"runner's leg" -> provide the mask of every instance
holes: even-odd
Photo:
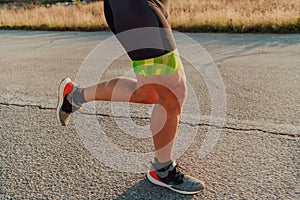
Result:
[[[116,78],[84,89],[84,96],[87,101],[101,100],[105,101],[128,102],[148,104],[156,104],[158,97],[158,95],[156,91],[153,86],[149,85],[145,85],[138,87],[137,84],[137,80],[124,77],[120,78]]]
[[[137,75],[139,81],[143,83],[155,83],[151,85],[155,88],[158,95],[158,99],[151,116],[151,123],[150,125],[153,136],[153,139],[156,151],[156,158],[159,162],[164,163],[172,160],[172,156],[173,146],[178,128],[179,120],[182,109],[186,96],[187,91],[185,81],[185,76],[183,68],[180,68],[178,72],[173,74],[162,76],[152,76],[146,77]]]
[[[169,75],[143,76],[137,74],[137,80],[126,78],[118,78],[84,89],[84,96],[87,101],[99,100],[112,101],[128,101],[136,103],[154,104],[157,103],[154,108],[151,118],[151,130],[153,134],[153,139],[156,151],[156,158],[161,162],[171,161],[172,157],[172,149],[174,140],[177,133],[179,118],[186,93],[185,82],[185,75],[182,67],[180,71]],[[127,51],[129,56],[133,60],[140,60],[157,57],[163,55],[176,49],[176,45],[168,22],[164,13],[159,9],[164,5],[157,5],[150,1],[140,0],[136,1],[128,0],[104,0],[105,12],[107,21],[112,30],[117,36]],[[137,28],[144,28],[147,27],[157,27],[153,30],[144,29],[146,30],[138,37],[131,37],[129,32],[126,39],[120,36],[123,32]],[[145,44],[151,38],[155,40],[157,44],[157,48],[145,48],[141,45],[141,49],[131,51],[130,46],[133,43]],[[137,33],[133,30],[132,34]]]

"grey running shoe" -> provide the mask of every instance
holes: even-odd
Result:
[[[168,188],[172,190],[181,194],[195,194],[199,192],[204,189],[204,184],[199,180],[190,176],[186,175],[185,175],[179,171],[178,172],[178,167],[175,162],[173,162],[167,166],[163,168],[158,170],[154,170],[153,165],[152,163],[152,166],[146,176],[147,176],[148,180],[154,184]]]
[[[73,83],[70,78],[66,78],[62,80],[59,86],[58,102],[57,109],[57,117],[59,121],[63,126],[67,126],[71,118],[71,114],[80,108],[81,105],[78,105],[74,103],[73,98],[73,93],[77,90],[79,89],[78,86]]]

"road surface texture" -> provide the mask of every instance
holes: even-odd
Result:
[[[300,35],[250,35],[206,34],[186,34],[202,45],[213,58],[222,77],[226,93],[226,122],[223,127],[210,123],[211,103],[208,88],[205,83],[188,62],[184,61],[188,80],[197,98],[199,109],[196,113],[188,113],[190,117],[181,120],[180,126],[187,130],[196,131],[191,142],[177,160],[185,172],[206,182],[206,190],[196,195],[181,195],[149,183],[145,178],[145,173],[135,173],[131,170],[119,170],[115,167],[123,163],[117,159],[112,159],[109,165],[94,155],[84,140],[84,135],[80,134],[75,120],[67,127],[61,127],[56,120],[57,87],[64,77],[75,78],[84,59],[95,46],[113,34],[106,32],[89,33],[73,32],[48,32],[0,31],[0,146],[1,150],[0,181],[0,199],[169,199],[300,199],[299,156],[300,110]],[[98,124],[105,132],[109,142],[128,152],[148,153],[153,150],[151,138],[146,128],[149,122],[149,106],[137,105],[130,105],[130,117],[137,125],[146,127],[142,133],[145,137],[138,137],[123,132],[121,124],[129,118],[111,111],[114,104],[107,102],[96,102]],[[131,68],[128,57],[124,55],[114,61],[99,79],[103,80],[122,75]],[[199,150],[206,138],[210,127],[222,132],[213,149],[204,157],[200,157]],[[79,116],[88,119],[93,115],[82,110]],[[90,133],[102,135],[95,130],[87,129],[87,138]],[[97,146],[99,152],[107,151],[104,146]],[[187,108],[191,107],[193,103],[188,103]],[[195,120],[198,114],[200,120]]]

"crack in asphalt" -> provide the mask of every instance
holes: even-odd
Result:
[[[263,132],[263,133],[275,135],[286,136],[294,138],[298,138],[299,136],[296,134],[284,133],[269,131],[258,128],[238,128],[226,126],[220,126],[212,124],[206,123],[193,124],[185,122],[183,122],[183,124],[187,124],[191,126],[204,126],[213,127],[219,129],[231,130],[238,131],[248,132],[253,131]]]
[[[10,103],[0,102],[0,105],[5,106],[9,106],[22,107],[22,108],[26,107],[30,107],[37,108],[41,110],[56,110],[56,108],[39,105],[29,104],[22,104]]]
[[[278,132],[266,130],[259,128],[241,128],[226,126],[220,126],[215,124],[205,123],[192,124],[192,123],[180,121],[180,124],[183,124],[195,127],[197,126],[202,127],[211,127],[219,129],[229,130],[238,131],[248,132],[252,131],[263,132],[261,133],[283,136],[285,136],[293,138],[299,138],[299,134],[286,133]],[[31,107],[36,108],[42,110],[56,110],[56,108],[39,105],[20,104],[10,103],[0,102],[0,105],[4,106],[8,106],[23,107],[21,108],[27,107]],[[114,116],[109,114],[95,113],[91,113],[79,111],[81,113],[79,114],[88,115],[93,115],[111,118],[121,118],[128,119],[129,117],[125,116]],[[130,118],[144,120],[150,120],[150,117],[149,117],[129,116],[131,117]]]

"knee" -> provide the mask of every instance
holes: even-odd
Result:
[[[187,87],[185,82],[183,81],[174,86],[169,88],[163,87],[159,93],[159,97],[158,102],[169,112],[175,113],[176,114],[180,114],[182,110],[182,108],[187,96]]]
[[[134,92],[133,97],[134,98],[135,98],[137,103],[152,104],[158,103],[157,102],[159,97],[156,91],[153,87],[149,85],[145,85],[145,86],[140,87]]]

